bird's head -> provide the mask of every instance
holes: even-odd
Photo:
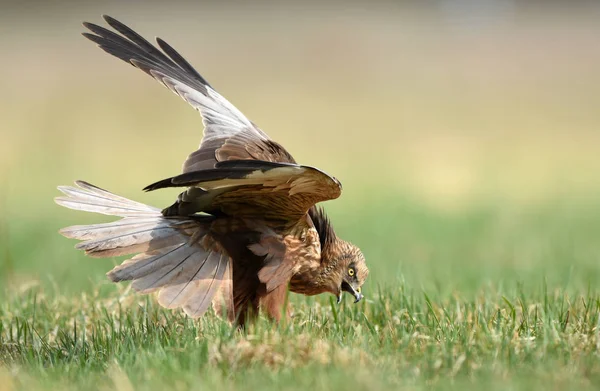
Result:
[[[337,258],[337,262],[333,262],[336,266],[336,272],[331,275],[336,277],[333,282],[333,293],[337,295],[337,302],[341,302],[343,292],[348,292],[354,297],[355,303],[359,301],[364,297],[362,293],[362,287],[368,275],[369,271],[366,264],[364,256],[358,247],[341,239],[337,239],[337,251],[335,251]]]
[[[341,300],[344,291],[353,295],[356,303],[363,298],[362,291],[362,287],[369,273],[364,256],[358,247],[337,237],[330,222],[322,208],[313,207],[308,211],[312,221],[319,235],[323,268],[318,282],[320,286],[320,292],[327,291],[337,296],[338,304]]]

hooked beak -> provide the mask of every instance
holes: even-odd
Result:
[[[354,303],[357,303],[364,297],[360,291],[361,291],[360,287],[355,288],[351,285],[348,283],[344,281],[342,284],[340,292],[337,300],[338,304],[341,302],[343,291],[347,292],[353,295],[355,299]]]

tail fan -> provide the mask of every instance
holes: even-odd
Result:
[[[76,181],[77,187],[62,186],[58,189],[66,195],[55,199],[57,204],[71,209],[122,217],[121,219],[110,223],[74,226],[61,229],[60,233],[66,237],[81,240],[75,247],[94,257],[108,257],[137,254],[111,270],[107,275],[113,282],[133,281],[132,287],[142,294],[158,292],[158,303],[167,308],[183,307],[185,313],[194,318],[201,316],[212,303],[219,309],[226,308],[229,319],[233,318],[231,267],[231,259],[212,238],[209,233],[211,218],[205,220],[182,217],[164,217],[159,209],[121,197],[82,181]]]

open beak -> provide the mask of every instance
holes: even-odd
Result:
[[[358,303],[364,296],[362,295],[360,287],[355,288],[351,285],[348,283],[344,281],[342,284],[340,293],[337,300],[338,304],[341,302],[342,295],[344,291],[349,293],[353,295],[355,299],[354,303]]]

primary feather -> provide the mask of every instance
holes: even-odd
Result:
[[[159,292],[159,302],[166,307],[171,308],[183,307],[187,314],[194,317],[202,315],[210,305],[216,292],[224,284],[231,284],[231,278],[226,273],[230,260],[228,256],[219,250],[218,246],[209,246],[209,229],[212,219],[167,218],[162,215],[159,209],[118,196],[82,181],[77,181],[77,187],[62,186],[58,188],[67,196],[55,198],[57,203],[68,208],[124,217],[114,222],[63,228],[60,232],[67,237],[84,240],[75,247],[83,250],[89,255],[95,257],[108,257],[141,253],[115,267],[107,275],[113,281],[131,280],[133,289],[142,293]]]

